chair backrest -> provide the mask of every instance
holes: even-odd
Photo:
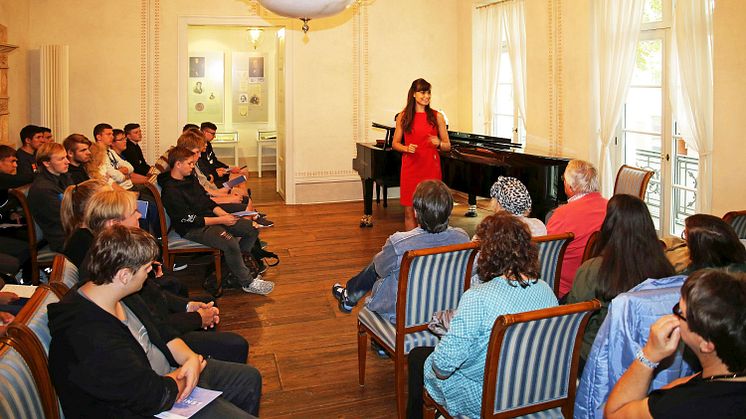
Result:
[[[58,294],[63,295],[70,289],[77,285],[79,281],[79,272],[77,267],[63,255],[59,254],[55,256],[52,267],[52,271],[50,277],[50,286],[56,290]]]
[[[161,186],[157,184],[147,183],[143,185],[152,193],[155,202],[162,236],[160,241],[161,241],[162,250],[163,254],[168,254],[168,234],[170,226],[170,219],[167,214],[163,205],[160,192],[161,192]]]
[[[592,252],[593,252],[593,248],[600,237],[600,231],[595,231],[590,234],[585,246],[581,260],[581,264],[591,258]]]
[[[29,245],[29,255],[30,257],[32,274],[31,279],[34,284],[38,284],[39,280],[38,266],[37,262],[38,256],[38,244],[43,238],[42,230],[34,220],[30,208],[27,197],[29,187],[24,187],[22,188],[9,190],[9,192],[20,204],[26,224],[26,234]]]
[[[739,239],[746,239],[746,209],[741,211],[732,211],[727,213],[722,217],[724,221],[731,225],[738,235]]]
[[[0,343],[0,417],[8,419],[42,418],[46,416],[45,408],[41,393],[37,387],[31,367],[26,359],[29,355],[24,355],[20,351],[6,343]]]
[[[535,237],[531,239],[538,245],[540,268],[540,278],[548,284],[554,291],[555,295],[559,296],[559,287],[562,264],[565,252],[569,244],[574,238],[574,234],[570,232],[560,234]]]
[[[580,349],[585,328],[591,313],[599,309],[601,305],[597,299],[591,301],[516,314],[503,315],[497,318],[492,330],[488,348],[483,391],[482,418],[513,417],[560,407],[565,418],[572,418]]]
[[[12,322],[8,325],[7,334],[8,343],[15,348],[33,358],[31,362],[26,356],[30,367],[45,407],[46,417],[59,417],[61,410],[51,380],[48,369],[48,358],[51,336],[48,326],[48,305],[59,301],[60,297],[52,287],[42,284],[37,289]]]
[[[402,259],[399,278],[397,303],[396,307],[397,323],[397,339],[407,333],[426,329],[433,312],[456,308],[464,291],[469,288],[473,261],[480,244],[474,241],[462,244],[452,245],[426,249],[412,250],[405,252]]]
[[[619,194],[627,194],[639,197],[640,199],[644,199],[647,187],[650,180],[654,173],[653,171],[634,167],[626,165],[624,165],[618,170],[614,188],[614,195]]]

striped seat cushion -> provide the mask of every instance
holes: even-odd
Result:
[[[553,317],[512,325],[506,329],[500,351],[496,385],[494,412],[498,413],[560,399],[567,397],[574,341],[585,312],[581,312],[568,315]]]
[[[38,250],[37,255],[37,262],[43,264],[51,264],[54,258],[58,253],[51,250],[48,245]]]
[[[168,244],[169,249],[189,249],[193,248],[198,249],[209,249],[209,247],[199,243],[188,240],[184,238],[179,235],[175,231],[171,231],[168,235]]]
[[[62,281],[70,290],[79,282],[79,272],[77,267],[70,261],[66,257],[64,264],[63,270]]]
[[[37,337],[42,345],[47,356],[49,352],[49,346],[51,339],[51,335],[48,326],[48,305],[60,301],[56,294],[48,290],[44,290],[45,296],[43,301],[31,315],[27,323],[26,324]]]
[[[9,419],[44,418],[42,402],[37,390],[31,371],[22,356],[15,349],[3,344],[0,348],[0,418]]]
[[[746,216],[737,216],[731,221],[731,225],[737,234],[740,239],[746,239]]]
[[[358,320],[372,331],[376,336],[380,338],[392,349],[396,349],[396,330],[394,325],[383,319],[378,315],[364,306],[360,311],[358,316]],[[436,346],[439,340],[437,336],[432,333],[428,330],[407,334],[404,339],[404,354],[408,354],[413,348],[425,346]]]

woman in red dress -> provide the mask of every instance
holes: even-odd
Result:
[[[404,208],[405,222],[405,230],[413,230],[417,225],[412,200],[415,188],[419,182],[429,179],[436,179],[441,180],[441,168],[439,151],[449,151],[451,146],[444,118],[439,112],[432,110],[430,106],[431,92],[431,84],[421,78],[412,82],[408,94],[406,108],[396,116],[396,127],[392,145],[395,150],[403,153],[400,180],[400,202]]]

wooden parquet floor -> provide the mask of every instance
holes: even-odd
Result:
[[[265,273],[265,279],[275,281],[276,287],[269,296],[259,296],[236,290],[227,290],[219,300],[221,315],[220,330],[235,332],[245,337],[250,343],[250,363],[261,371],[263,378],[263,391],[260,414],[261,418],[395,418],[394,364],[391,360],[378,358],[372,351],[368,350],[365,387],[358,386],[356,326],[357,309],[350,314],[340,313],[330,290],[333,283],[346,281],[368,264],[384,243],[388,236],[403,226],[403,212],[397,199],[390,199],[388,208],[374,204],[374,228],[360,228],[358,224],[362,211],[362,202],[287,206],[274,191],[275,179],[272,173],[265,173],[265,177],[250,179],[255,205],[276,223],[274,227],[261,230],[260,238],[269,243],[267,248],[280,256],[282,262]],[[202,277],[196,264],[186,278],[194,291],[199,292]],[[458,216],[461,225],[471,233],[478,220]]]

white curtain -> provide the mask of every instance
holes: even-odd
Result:
[[[595,128],[598,153],[595,160],[599,173],[602,193],[607,196],[612,193],[615,176],[611,162],[611,156],[609,145],[614,136],[633,73],[635,62],[637,45],[640,33],[644,0],[593,0],[593,7],[593,96],[595,111]]]
[[[528,126],[526,111],[526,49],[524,0],[518,0],[502,3],[500,6],[504,7],[505,30],[507,47],[511,65],[513,78],[513,93],[517,102],[519,115],[523,120],[524,126]]]
[[[496,106],[494,102],[497,88],[500,57],[500,46],[503,42],[502,9],[492,6],[479,8],[476,10],[477,46],[479,72],[483,122],[484,126],[483,133],[487,135],[492,135],[492,117]]]
[[[684,118],[686,124],[691,130],[691,134],[684,137],[688,146],[699,153],[699,166],[698,171],[696,212],[709,212],[711,205],[712,176],[711,178],[712,162],[713,118],[713,63],[712,26],[713,0],[687,0],[677,2],[674,9],[673,36],[674,65],[678,70],[683,106],[677,110],[678,118]],[[672,97],[672,102],[677,103],[676,99]],[[679,89],[670,89],[675,92]]]

